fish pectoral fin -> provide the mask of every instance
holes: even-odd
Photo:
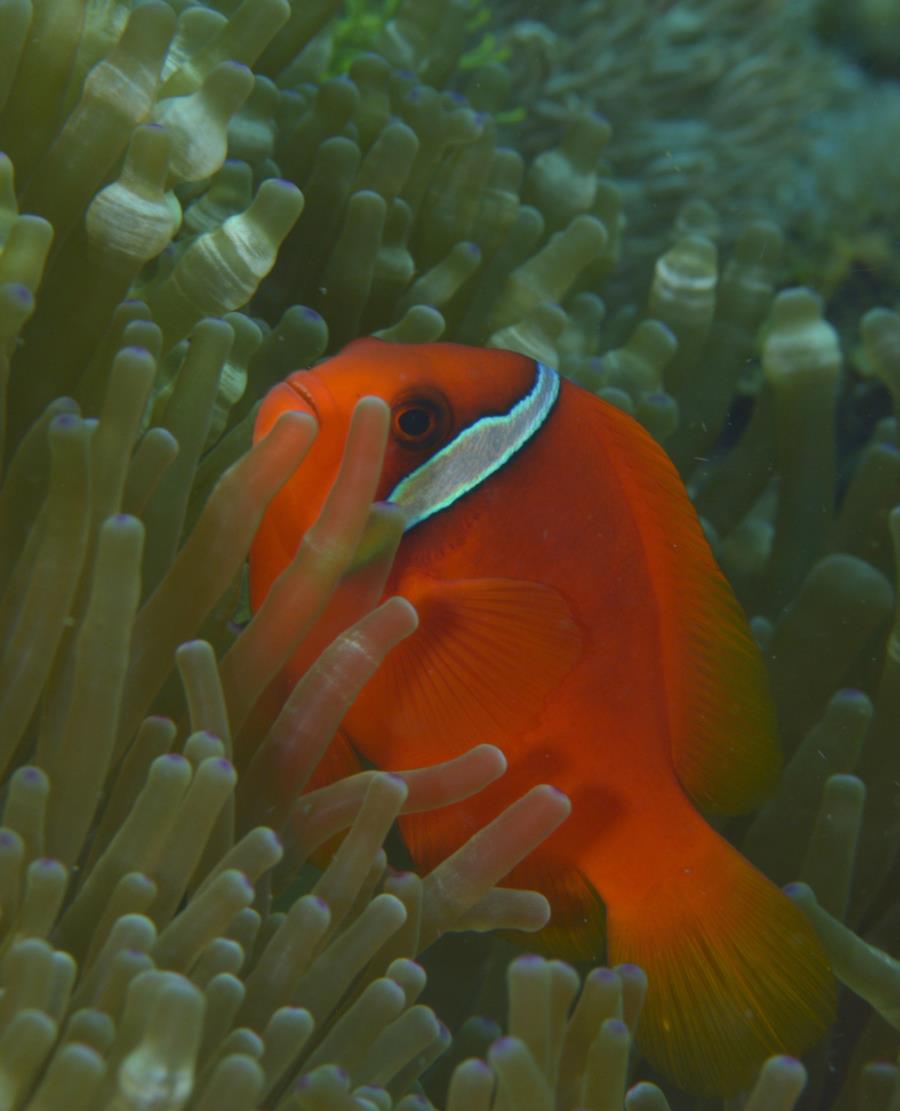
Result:
[[[392,650],[379,671],[358,698],[345,722],[358,750],[378,765],[389,755],[391,767],[417,766],[427,751],[453,756],[480,742],[510,740],[533,720],[549,695],[577,662],[583,652],[584,636],[565,599],[557,590],[537,582],[496,578],[441,581],[419,576],[398,583],[397,592],[408,598],[418,611],[420,622],[416,633]]]

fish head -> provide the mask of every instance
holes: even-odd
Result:
[[[312,369],[294,372],[267,395],[259,411],[254,434],[256,441],[266,434],[285,411],[305,412],[315,417],[319,430],[308,456],[272,502],[264,518],[251,556],[252,590],[256,607],[274,578],[292,558],[307,529],[314,523],[339,469],[353,411],[359,400],[370,395],[382,398],[390,408],[390,430],[376,500],[389,500],[405,481],[483,417],[507,413],[531,388],[535,374],[534,361],[517,353],[445,343],[416,345],[390,343],[370,337],[352,342],[338,354]]]

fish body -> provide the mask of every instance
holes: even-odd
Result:
[[[554,912],[540,942],[554,955],[589,961],[608,949],[610,960],[640,963],[651,980],[640,1040],[649,1059],[690,1091],[720,1095],[746,1084],[767,1054],[805,1050],[830,1020],[834,988],[820,945],[800,912],[707,824],[697,807],[733,814],[755,806],[777,779],[779,757],[764,670],[737,602],[716,565],[682,484],[661,448],[630,418],[525,356],[445,344],[404,346],[361,339],[312,372],[300,371],[272,391],[261,408],[256,434],[263,435],[285,409],[310,409],[321,427],[310,457],[269,509],[251,555],[251,591],[257,606],[315,518],[337,469],[353,406],[362,395],[377,394],[392,407],[392,430],[378,497],[402,505],[408,523],[385,590],[408,597],[420,614],[419,630],[392,652],[345,718],[331,774],[358,753],[377,766],[394,771],[446,759],[486,740],[500,745],[510,762],[507,774],[472,800],[403,819],[403,833],[418,867],[427,871],[536,783],[550,782],[571,796],[573,814],[508,880],[544,892]],[[297,675],[311,662],[301,652],[291,666]]]

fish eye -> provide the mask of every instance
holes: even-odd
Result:
[[[398,414],[398,428],[404,435],[410,438],[420,438],[428,433],[433,423],[433,414],[423,407],[417,407],[411,406]]]
[[[438,406],[432,399],[420,398],[406,399],[395,407],[392,420],[394,436],[402,445],[415,448],[428,447],[439,438],[443,425],[442,414]]]

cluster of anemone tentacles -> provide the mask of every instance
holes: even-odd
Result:
[[[0,356],[3,481],[0,490],[0,774],[3,780],[0,862],[0,1088],[5,1108],[295,1109],[400,1107],[663,1109],[670,1103],[655,1083],[627,1085],[645,980],[637,969],[595,970],[583,980],[561,962],[522,957],[508,967],[508,1037],[471,1022],[455,1041],[422,997],[426,978],[415,957],[447,930],[539,929],[549,910],[541,897],[496,886],[567,814],[567,802],[539,785],[427,877],[387,869],[383,842],[396,815],[466,797],[503,772],[503,754],[486,745],[451,763],[392,776],[369,772],[304,795],[304,786],[348,705],[390,647],[415,628],[415,613],[400,600],[373,605],[323,655],[282,707],[272,708],[265,692],[302,637],[315,626],[367,528],[384,510],[371,505],[385,434],[385,409],[371,402],[357,412],[340,477],[317,524],[279,586],[279,601],[240,626],[243,560],[266,502],[301,461],[315,431],[304,418],[288,418],[251,451],[253,407],[272,382],[359,334],[502,345],[542,358],[640,419],[677,459],[768,657],[789,760],[777,796],[741,835],[749,855],[778,880],[805,879],[793,892],[822,934],[839,976],[873,1006],[846,1083],[845,1104],[897,1111],[897,1067],[861,1062],[896,1051],[900,970],[882,950],[896,934],[898,662],[891,539],[900,537],[900,452],[895,418],[883,419],[851,462],[837,512],[834,409],[846,381],[838,343],[810,291],[774,292],[780,236],[773,222],[750,223],[719,269],[713,213],[700,202],[685,206],[659,256],[647,304],[604,305],[599,292],[627,245],[619,189],[603,175],[608,126],[590,114],[575,118],[560,145],[525,156],[502,144],[498,121],[472,109],[456,87],[487,88],[499,62],[466,68],[471,5],[450,0],[402,3],[344,75],[328,78],[338,3],[0,0]],[[862,362],[900,399],[900,317],[879,309],[864,319]],[[776,1058],[766,1064],[747,1106],[792,1108],[806,1080],[799,1063]],[[721,445],[736,391],[752,402],[752,419]],[[302,868],[318,847],[349,830],[324,873]],[[451,1061],[444,1093],[420,1081],[441,1053]]]
[[[748,219],[774,212],[787,233],[792,267],[821,290],[854,298],[858,288],[896,298],[898,267],[892,234],[897,222],[897,168],[889,153],[900,135],[900,20],[893,0],[777,0],[762,4],[736,0],[571,0],[528,5],[500,0],[495,9],[495,50],[507,59],[489,66],[489,77],[471,90],[479,107],[517,105],[516,143],[531,155],[557,142],[564,128],[589,111],[600,113],[613,127],[605,158],[626,199],[630,223],[629,248],[614,281],[634,297],[658,250],[659,240],[683,203],[699,197],[717,207],[718,233],[730,244]]]

